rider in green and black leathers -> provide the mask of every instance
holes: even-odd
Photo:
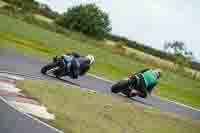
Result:
[[[145,69],[143,70],[138,72],[134,74],[135,75],[131,77],[132,79],[131,81],[134,86],[134,89],[137,90],[137,94],[138,95],[141,97],[146,98],[148,94],[150,94],[154,87],[156,86],[161,75],[161,70],[159,69]],[[136,95],[135,93],[136,93],[135,91],[131,91],[129,95],[130,97],[134,95]]]

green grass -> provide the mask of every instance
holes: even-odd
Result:
[[[14,47],[20,51],[24,51],[25,54],[39,55],[40,57],[49,58],[53,56],[62,54],[67,51],[74,51],[79,52],[82,54],[94,54],[96,58],[96,63],[92,68],[90,72],[99,76],[114,80],[118,80],[125,77],[131,73],[147,67],[152,67],[153,65],[140,62],[133,58],[128,58],[112,52],[114,51],[111,48],[100,45],[104,42],[98,42],[96,41],[71,32],[72,35],[66,36],[45,30],[41,28],[31,25],[4,15],[0,15],[0,21],[1,19],[0,28],[0,47]],[[200,107],[200,82],[184,77],[172,72],[164,71],[163,76],[159,85],[158,86],[157,95],[189,105],[195,107]]]
[[[161,113],[158,109],[142,107],[138,105],[133,103],[129,103],[127,99],[116,97],[107,96],[100,93],[96,93],[89,91],[82,91],[78,88],[67,87],[62,84],[57,82],[53,83],[48,81],[33,81],[17,81],[17,87],[22,89],[25,93],[36,98],[49,109],[49,111],[55,114],[56,118],[57,119],[48,123],[62,130],[66,133],[170,133],[199,133],[200,129],[200,121],[195,121],[177,116],[173,114],[167,113]]]

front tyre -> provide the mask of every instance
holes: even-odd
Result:
[[[45,66],[43,68],[42,66],[41,72],[42,74],[46,74],[47,70]]]
[[[41,72],[42,74],[46,74],[47,72],[48,71],[53,68],[57,66],[56,65],[55,63],[51,63],[49,64],[48,64],[43,67],[42,66]]]

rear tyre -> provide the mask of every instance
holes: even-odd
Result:
[[[127,89],[128,89],[129,85],[129,84],[128,80],[122,80],[112,86],[111,88],[111,92],[114,93],[118,93],[123,91]]]

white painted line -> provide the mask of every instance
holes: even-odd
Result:
[[[44,125],[49,128],[50,128],[55,131],[59,133],[64,133],[64,132],[60,130],[55,128],[56,127],[53,127],[42,121],[24,112],[21,112],[17,109],[11,104],[7,102],[4,98],[0,96],[0,100],[1,100],[9,106],[15,110],[21,113],[27,117],[28,117],[38,122],[39,123],[43,124]]]
[[[107,79],[94,75],[90,73],[86,74],[93,77],[94,77],[98,79],[103,80],[108,82],[113,83],[113,81]]]
[[[172,103],[185,107],[193,110],[198,111],[200,112],[200,109],[195,108],[184,104],[173,101],[166,98],[161,97],[157,96],[153,96],[158,98],[159,98],[159,99],[167,101],[171,103]]]
[[[24,80],[24,78],[16,76],[9,74],[4,73],[0,73],[1,78],[2,77],[5,77],[10,79],[19,80]]]

